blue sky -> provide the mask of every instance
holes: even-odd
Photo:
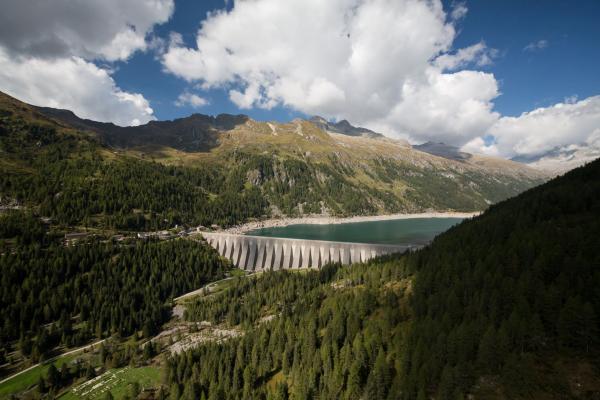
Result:
[[[495,100],[496,109],[504,115],[515,115],[543,106],[548,106],[574,95],[582,98],[600,94],[600,76],[598,72],[600,60],[600,1],[530,1],[506,0],[502,1],[467,1],[469,11],[467,16],[460,24],[461,31],[455,42],[455,46],[462,47],[478,40],[483,40],[491,47],[498,49],[502,53],[489,68],[500,81],[502,95]],[[534,51],[524,51],[524,46],[541,40],[547,41],[547,47]]]
[[[430,140],[456,145],[466,151],[506,157],[537,158],[550,152],[572,154],[575,149],[593,149],[600,154],[600,23],[600,0],[499,1],[411,0],[152,0],[91,0],[74,3],[70,0],[5,0],[0,18],[0,90],[31,104],[74,110],[80,117],[126,125],[184,117],[196,112],[215,115],[221,113],[246,114],[258,120],[288,121],[296,117],[319,115],[329,119],[347,119],[352,123],[418,144]]]
[[[501,95],[494,100],[495,109],[503,115],[517,115],[536,108],[552,105],[572,96],[583,98],[598,94],[600,90],[600,22],[600,1],[576,1],[578,2],[553,0],[546,2],[509,0],[505,1],[467,1],[468,15],[457,25],[459,33],[454,43],[455,48],[465,47],[482,40],[490,47],[497,49],[499,53],[493,64],[482,69],[493,73],[499,81]],[[118,85],[125,90],[142,93],[150,102],[158,119],[171,119],[186,116],[194,112],[209,114],[228,113],[243,113],[259,120],[272,120],[287,121],[304,113],[282,107],[266,110],[256,108],[241,109],[231,102],[225,90],[217,89],[202,92],[211,103],[199,109],[175,106],[175,102],[180,93],[190,86],[186,81],[165,72],[163,67],[152,52],[137,52],[129,60],[116,63],[117,69],[113,76]],[[200,1],[175,1],[175,13],[168,22],[155,28],[156,36],[167,38],[170,32],[177,32],[181,34],[185,43],[192,48],[195,44],[197,31],[208,12],[226,8],[225,2],[221,0]],[[525,46],[545,40],[546,47],[527,51]],[[453,2],[447,1],[443,4],[448,11],[452,6]]]

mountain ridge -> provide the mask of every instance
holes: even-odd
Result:
[[[526,165],[516,160],[508,160],[496,157],[478,155],[462,152],[456,147],[442,143],[429,142],[418,145],[412,145],[403,140],[391,138],[366,128],[353,126],[346,119],[338,122],[330,122],[319,116],[314,116],[308,119],[298,119],[281,123],[270,121],[256,121],[243,114],[229,114],[223,113],[215,116],[198,113],[185,117],[161,121],[151,121],[143,125],[123,127],[108,123],[79,118],[70,110],[33,106],[42,114],[73,126],[91,130],[103,134],[109,144],[130,147],[143,145],[142,140],[151,142],[159,137],[158,144],[177,147],[179,143],[173,143],[174,138],[182,143],[186,143],[182,137],[191,132],[205,134],[204,138],[209,139],[211,135],[206,131],[230,131],[248,122],[252,124],[254,128],[268,126],[274,134],[278,128],[305,123],[310,123],[329,135],[340,134],[348,137],[383,140],[388,143],[393,143],[441,158],[457,161],[465,160],[476,156],[480,162],[484,160],[493,160],[515,166],[520,165],[527,169]],[[191,147],[180,146],[183,151],[206,151],[212,149],[210,145]],[[530,172],[544,177],[544,173],[532,169]],[[128,133],[132,138],[121,138]],[[173,130],[181,129],[173,135]]]
[[[440,142],[435,142],[429,141],[422,144],[417,145],[413,145],[413,148],[424,152],[442,157],[451,159],[459,161],[468,159],[473,156],[472,154],[460,151],[458,147],[453,146]]]
[[[539,170],[547,172],[552,175],[559,175],[567,172],[586,163],[594,160],[600,157],[600,142],[594,143],[583,143],[560,147],[556,147],[540,155],[526,157],[522,156],[518,157],[513,157],[512,160],[519,162]]]
[[[123,197],[114,206],[123,219],[139,221],[134,226],[147,226],[150,217],[156,227],[163,225],[148,204],[148,199],[157,200],[165,209],[174,208],[162,220],[204,224],[232,224],[266,217],[312,215],[363,215],[441,211],[477,211],[544,181],[545,175],[515,162],[474,155],[467,160],[458,161],[422,152],[404,143],[384,136],[366,137],[333,132],[306,120],[294,120],[287,123],[259,122],[242,115],[221,114],[215,117],[198,114],[171,121],[154,121],[139,127],[124,127],[82,119],[68,111],[30,106],[3,94],[0,99],[4,135],[0,159],[5,177],[2,189],[4,197],[44,203],[51,215],[62,215],[72,223],[74,218],[59,209],[67,209],[80,201],[76,198],[58,197],[63,180],[76,180],[75,193],[96,202],[97,206],[85,208],[81,215],[97,209],[87,220],[92,222],[108,218],[104,202],[113,203],[104,188],[124,184],[113,182],[117,176],[140,175],[131,185],[144,183],[144,176],[159,175],[140,186],[138,195],[129,198]],[[55,170],[55,164],[69,164],[67,156],[86,165],[69,171]],[[45,164],[36,161],[53,152],[58,152],[64,159],[50,160]],[[49,193],[37,193],[24,182],[32,179]],[[155,184],[176,184],[178,189],[151,189]],[[41,177],[49,174],[57,174],[53,182]],[[44,142],[37,139],[40,131],[46,132]],[[349,124],[341,123],[341,128],[348,129]],[[195,199],[182,202],[189,195]],[[206,218],[219,215],[212,221]]]

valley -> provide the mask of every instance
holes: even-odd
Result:
[[[98,375],[97,391],[88,394],[99,399],[107,391],[120,396],[142,395],[152,398],[170,395],[188,398],[233,398],[246,395],[252,398],[311,398],[318,393],[322,398],[366,396],[370,398],[426,398],[430,393],[447,399],[459,394],[491,399],[509,397],[581,398],[598,390],[596,324],[597,297],[582,302],[576,295],[595,287],[597,274],[586,272],[597,260],[597,182],[595,178],[600,163],[596,162],[495,206],[438,236],[429,247],[413,253],[387,256],[350,266],[331,264],[317,270],[285,270],[246,275],[222,266],[231,277],[222,281],[222,273],[206,280],[220,281],[211,288],[176,300],[178,312],[164,314],[152,328],[135,319],[120,326],[113,312],[102,331],[86,333],[108,341],[81,356],[59,358],[54,362],[62,378],[53,378],[48,367],[23,374],[20,380],[0,383],[0,393],[17,393],[25,397],[47,392],[66,398],[80,398],[89,380]],[[161,242],[135,240],[133,249],[94,255],[98,267],[116,262],[132,251],[143,257],[151,249],[179,249],[173,265],[206,266],[211,264],[189,256],[188,242],[212,260],[210,247],[188,238],[177,238]],[[53,255],[89,253],[98,246],[92,240],[88,246],[83,242],[63,250],[49,248],[43,258],[51,262]],[[156,277],[142,278],[143,269],[133,266],[133,273],[141,282],[153,282],[185,276],[156,269]],[[99,323],[86,316],[86,323],[73,325],[66,337],[77,337]],[[172,304],[169,299],[203,286],[186,284],[153,304]],[[22,345],[9,340],[11,350],[3,357],[17,359]],[[26,247],[16,247],[17,254],[0,256],[3,263],[26,255]],[[423,348],[437,346],[441,359],[427,358]],[[48,335],[54,339],[65,323],[59,321]],[[40,352],[39,332],[30,339]],[[76,257],[62,266],[69,268],[78,264]],[[158,288],[151,284],[145,297]],[[150,251],[149,265],[169,265],[153,262]],[[586,188],[578,191],[576,202],[573,187]],[[559,267],[562,262],[577,270]],[[97,305],[112,303],[108,298]]]
[[[275,0],[2,0],[0,8],[0,400],[600,400],[600,73],[600,1],[351,0],[331,1]]]
[[[517,163],[488,157],[450,153],[436,145],[422,150],[348,124],[328,125],[320,120],[296,120],[286,124],[264,123],[238,116],[194,117],[127,128],[83,120],[61,110],[39,109],[2,95],[0,105],[0,187],[1,191],[0,268],[2,272],[0,375],[4,378],[25,371],[0,383],[0,398],[83,398],[90,397],[202,399],[245,398],[279,399],[340,398],[525,398],[535,396],[582,398],[599,390],[596,371],[598,298],[580,299],[576,293],[594,293],[597,275],[589,268],[596,263],[597,161],[544,184],[548,176]],[[242,272],[201,238],[203,232],[247,232],[252,229],[299,230],[298,222],[310,222],[301,229],[338,229],[349,241],[378,242],[375,225],[391,224],[398,237],[385,233],[388,240],[426,245],[421,250],[356,259],[326,258],[317,269]],[[402,224],[416,231],[402,240]],[[435,348],[436,359],[423,349]]]

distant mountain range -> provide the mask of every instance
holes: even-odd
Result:
[[[201,114],[193,114],[189,117],[168,121],[152,121],[144,125],[133,127],[122,127],[109,123],[98,122],[77,117],[72,111],[45,107],[36,107],[42,114],[54,118],[79,129],[91,130],[103,136],[111,145],[122,147],[143,146],[151,143],[157,145],[177,148],[184,151],[206,151],[218,145],[216,132],[231,130],[251,119],[245,115],[220,114],[215,117]],[[562,173],[600,157],[600,148],[583,145],[575,145],[563,148],[556,148],[544,154],[532,157],[514,157],[512,161],[527,165],[550,176]],[[314,116],[307,120],[325,132],[342,134],[347,136],[391,140],[382,134],[366,128],[353,126],[346,120],[335,122],[329,121],[319,116]],[[439,142],[430,141],[419,145],[412,145],[413,149],[429,154],[456,161],[467,161],[473,154],[461,151],[458,147]],[[412,147],[406,140],[393,139],[398,144],[406,147]],[[277,124],[269,123],[271,127]]]
[[[469,153],[461,152],[458,147],[453,146],[442,143],[437,143],[429,141],[423,144],[418,145],[414,145],[413,148],[424,152],[442,157],[459,161],[467,160],[473,156]]]
[[[82,166],[50,184],[40,179],[40,185],[49,185],[47,196],[30,194],[23,181],[41,178],[55,161],[43,164],[32,161],[50,153],[50,148],[40,144],[35,135],[41,125],[56,132],[47,144],[74,159],[88,160],[92,153],[93,164],[85,164],[95,179],[76,178],[78,190],[98,190],[93,196],[84,194],[86,201],[104,202],[103,196],[109,196],[103,185],[115,186],[117,177],[104,175],[107,168],[128,166],[128,174],[162,174],[140,188],[139,201],[132,196],[118,208],[120,216],[143,212],[144,218],[152,218],[148,197],[172,207],[169,218],[197,218],[209,224],[209,216],[224,207],[220,202],[224,202],[237,212],[220,211],[223,216],[214,220],[226,225],[264,216],[322,214],[345,215],[435,211],[476,211],[544,182],[549,175],[513,161],[463,153],[449,146],[430,143],[413,147],[406,141],[392,139],[367,129],[353,126],[347,121],[329,122],[322,118],[298,119],[285,123],[255,121],[246,116],[222,114],[215,117],[199,114],[170,121],[153,121],[142,126],[124,127],[79,118],[71,111],[26,105],[4,94],[0,94],[1,127],[4,132],[0,163],[4,174],[17,182],[5,181],[0,190],[4,198],[33,203],[60,194],[61,179],[74,179],[85,170]],[[151,185],[176,180],[179,188],[149,190]],[[196,212],[193,207],[216,207],[211,211]],[[199,203],[195,206],[183,201],[189,195]],[[185,176],[194,173],[194,184]],[[21,184],[24,188],[16,193],[14,188]],[[89,215],[90,222],[100,218]],[[248,195],[257,200],[248,202]],[[163,168],[178,168],[175,172]],[[131,170],[142,168],[144,173]]]
[[[536,169],[547,172],[553,175],[558,175],[585,164],[594,160],[600,157],[600,143],[592,144],[585,143],[555,148],[543,154],[532,157],[514,157],[513,161],[524,163]]]
[[[314,116],[308,120],[325,131],[343,134],[350,136],[364,137],[371,138],[383,138],[384,135],[375,132],[366,128],[352,126],[347,120],[342,120],[338,122],[330,122],[319,116]]]

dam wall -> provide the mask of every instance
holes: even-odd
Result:
[[[281,238],[231,234],[215,232],[202,232],[202,236],[222,256],[230,259],[235,266],[246,271],[254,271],[307,268],[319,268],[330,262],[334,263],[338,262],[344,265],[363,262],[380,255],[402,252],[415,248],[411,246],[370,244]]]

